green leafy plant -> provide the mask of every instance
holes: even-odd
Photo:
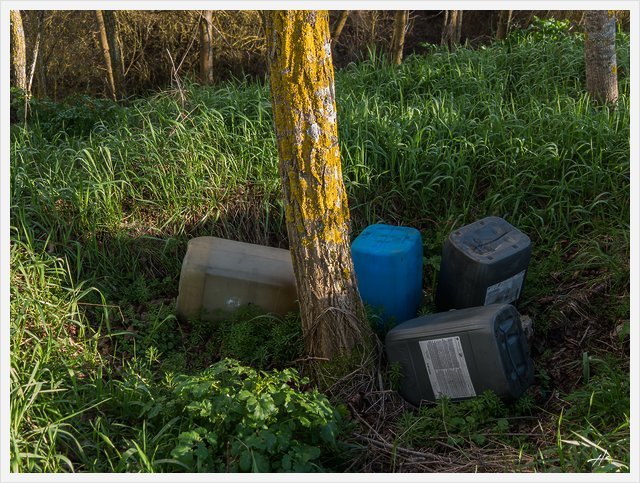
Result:
[[[553,18],[540,18],[534,15],[532,22],[526,29],[520,30],[514,30],[510,35],[516,38],[527,37],[535,41],[549,40],[556,41],[566,39],[568,35],[572,34],[573,27],[569,19],[560,20]]]
[[[326,397],[315,391],[304,392],[303,387],[309,382],[290,369],[267,373],[254,370],[227,358],[197,376],[178,376],[173,394],[177,398],[174,410],[181,410],[189,421],[189,431],[182,432],[175,447],[170,454],[193,471],[251,471],[255,472],[276,471],[320,471],[319,459],[324,451],[335,447],[340,421],[340,414],[331,407]]]
[[[271,366],[282,366],[290,363],[297,358],[301,357],[303,351],[302,330],[299,315],[292,313],[283,318],[264,313],[260,308],[253,306],[247,306],[235,312],[229,320],[218,323],[221,341],[221,356],[235,358],[247,364],[254,364],[263,368]]]
[[[399,443],[414,446],[427,446],[442,440],[448,444],[462,444],[466,441],[472,441],[479,445],[485,444],[488,437],[499,438],[509,429],[509,421],[505,418],[507,410],[503,402],[492,391],[486,391],[480,395],[471,399],[455,403],[447,398],[442,398],[434,405],[422,406],[417,413],[405,412],[399,421]]]

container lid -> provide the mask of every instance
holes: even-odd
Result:
[[[449,236],[449,241],[461,251],[471,258],[487,264],[495,263],[518,252],[525,250],[530,250],[531,243],[529,237],[500,217],[489,216],[453,231]]]
[[[352,242],[352,250],[367,253],[381,254],[399,252],[405,252],[409,251],[415,247],[417,242],[421,245],[422,241],[420,233],[417,229],[410,227],[381,224],[374,224],[366,227],[356,239]]]

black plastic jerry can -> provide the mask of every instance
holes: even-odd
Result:
[[[450,233],[444,244],[435,301],[438,311],[442,311],[500,303],[515,304],[523,291],[526,274],[531,256],[531,243],[530,238],[500,217],[490,216],[460,228]]]
[[[419,317],[398,325],[387,333],[385,344],[389,362],[400,363],[402,376],[399,392],[406,400],[417,406],[423,401],[432,402],[445,396],[453,400],[471,398],[489,389],[505,400],[517,399],[533,382],[534,370],[526,338],[523,332],[518,311],[511,304],[493,304],[486,306],[455,310]]]

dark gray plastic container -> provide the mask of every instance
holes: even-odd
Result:
[[[518,311],[511,304],[494,304],[486,306],[452,311],[419,317],[400,324],[388,332],[386,339],[386,350],[389,361],[401,363],[402,376],[399,392],[406,400],[417,406],[422,400],[433,402],[445,395],[453,400],[469,398],[480,394],[486,390],[492,390],[500,397],[506,400],[518,398],[533,382],[533,366],[525,336],[522,329]]]
[[[530,238],[500,217],[490,216],[460,228],[450,233],[444,244],[435,301],[438,311],[442,311],[487,305],[494,303],[515,303],[523,291],[527,268],[531,257],[531,243]]]

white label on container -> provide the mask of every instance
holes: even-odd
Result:
[[[484,305],[487,305],[497,303],[511,303],[518,299],[522,288],[525,274],[525,269],[515,275],[487,288]]]
[[[446,396],[452,398],[472,397],[476,395],[468,370],[459,336],[430,340],[423,340],[419,342],[426,366],[430,382],[436,399]]]

